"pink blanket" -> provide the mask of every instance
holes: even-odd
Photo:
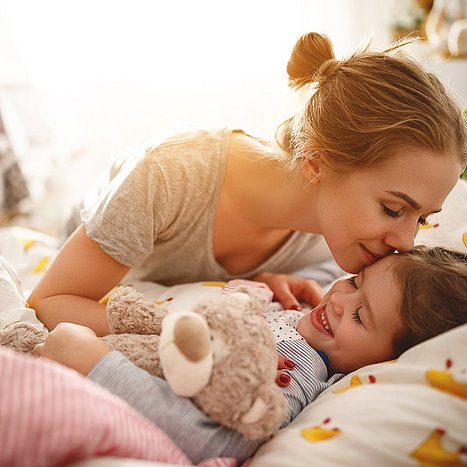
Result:
[[[0,464],[12,467],[58,466],[89,457],[104,456],[123,457],[185,465],[192,465],[189,460],[166,435],[123,401],[75,372],[46,359],[37,359],[27,355],[21,355],[0,347]],[[236,460],[218,458],[205,461],[201,465],[205,467],[235,467]]]

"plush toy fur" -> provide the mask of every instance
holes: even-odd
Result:
[[[250,439],[264,438],[272,434],[280,425],[287,411],[286,399],[275,383],[277,356],[274,336],[263,316],[269,302],[260,291],[254,288],[242,286],[229,293],[224,293],[198,304],[193,311],[168,313],[162,306],[146,302],[142,295],[129,287],[120,287],[111,296],[105,309],[111,334],[102,338],[112,348],[121,352],[137,365],[153,375],[164,377],[178,395],[192,397],[194,402],[207,416],[224,425],[237,430]],[[36,328],[31,323],[14,323],[0,333],[0,344],[22,352],[30,352],[35,345],[45,340],[47,332]]]

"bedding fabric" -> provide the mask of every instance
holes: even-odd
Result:
[[[82,459],[100,456],[111,456],[165,462],[180,465],[192,465],[187,458],[171,441],[166,435],[120,399],[73,371],[51,361],[16,353],[0,347],[0,465],[11,467],[59,466]],[[198,464],[207,467],[233,467],[237,463],[232,459],[218,458]]]

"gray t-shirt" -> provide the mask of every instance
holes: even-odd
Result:
[[[87,201],[81,215],[88,236],[97,242],[106,253],[119,262],[132,268],[126,279],[139,279],[152,281],[167,285],[204,280],[228,280],[240,277],[252,277],[263,271],[289,273],[329,258],[330,253],[321,235],[296,232],[271,257],[254,269],[240,275],[230,274],[216,260],[213,249],[213,229],[219,197],[226,170],[228,145],[231,135],[241,130],[222,129],[179,134],[158,144],[149,144],[114,164],[103,185],[96,191],[96,195]],[[268,154],[277,149],[264,143],[264,153]]]

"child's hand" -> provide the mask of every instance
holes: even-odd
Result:
[[[310,280],[295,276],[291,276],[283,274],[268,273],[264,272],[256,276],[254,280],[266,283],[274,293],[274,300],[279,301],[285,309],[289,309],[300,310],[299,300],[309,303],[312,307],[317,306],[324,295],[324,293],[319,284],[315,280]]]
[[[60,323],[51,331],[43,344],[39,344],[33,349],[32,354],[36,356],[45,357],[56,361],[77,371],[86,376],[103,356],[112,350],[100,339],[96,335],[94,331],[87,327],[71,323]]]

